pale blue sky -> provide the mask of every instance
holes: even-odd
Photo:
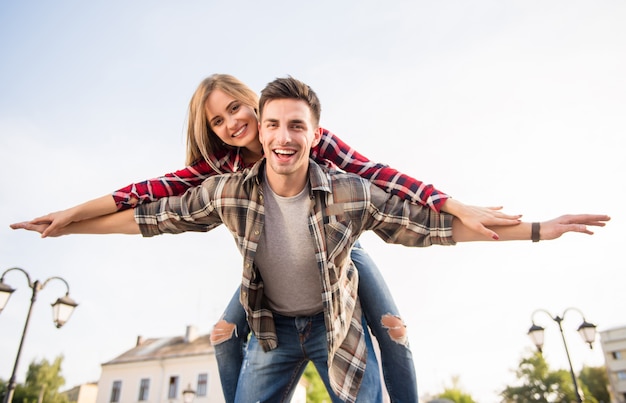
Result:
[[[60,1],[0,2],[0,173],[4,189],[0,196],[0,271],[19,265],[40,281],[58,275],[69,281],[72,297],[81,304],[68,324],[60,330],[53,328],[49,305],[65,291],[61,283],[52,281],[39,295],[22,356],[18,381],[23,381],[30,360],[66,355],[63,369],[68,387],[98,379],[101,364],[133,346],[137,336],[158,337],[182,334],[189,323],[208,333],[238,284],[240,256],[224,228],[208,234],[188,234],[147,239],[129,236],[77,236],[40,240],[36,234],[9,230],[8,225],[106,194],[128,183],[170,172],[183,166],[186,108],[193,90],[205,76],[217,72],[234,74],[258,91],[273,78],[289,74],[310,84],[323,100],[322,124],[371,159],[384,162],[429,183],[469,204],[502,205],[511,213],[522,213],[527,220],[544,220],[566,213],[608,213],[614,220],[591,237],[571,233],[551,243],[470,244],[417,250],[385,244],[370,233],[361,239],[392,288],[409,330],[421,395],[439,393],[458,374],[464,389],[482,403],[497,402],[497,393],[514,380],[513,370],[531,344],[526,335],[532,311],[541,307],[560,314],[567,306],[579,307],[600,330],[625,325],[623,246],[626,152],[626,4],[621,1],[394,1],[319,1],[298,5],[292,1],[188,2],[146,1],[79,2]],[[10,272],[5,281],[17,289],[0,319],[0,377],[7,380],[10,375],[30,296],[24,277]],[[574,313],[564,321],[575,367],[603,364],[600,348],[589,351],[574,332],[581,320]],[[555,323],[538,316],[546,331],[545,356],[554,367],[566,367],[565,357]]]

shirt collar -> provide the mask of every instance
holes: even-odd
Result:
[[[331,189],[331,178],[328,172],[328,169],[322,167],[313,160],[309,159],[309,178],[312,192],[319,191],[330,193]],[[245,176],[243,182],[245,184],[247,183],[259,185],[262,181],[264,176],[263,173],[265,168],[266,160],[267,159],[263,158],[256,163],[254,165]]]

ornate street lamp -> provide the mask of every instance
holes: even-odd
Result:
[[[191,403],[196,395],[196,391],[192,389],[191,384],[188,384],[187,388],[182,392],[183,400],[184,403]]]
[[[582,316],[583,320],[582,324],[579,326],[578,331],[585,342],[592,348],[596,333],[596,325],[590,323],[585,320],[584,316],[580,310],[576,308],[571,307],[566,309],[561,316],[555,316],[545,310],[541,309],[534,311],[531,317],[532,325],[529,330],[528,334],[541,354],[544,341],[544,328],[535,324],[534,317],[537,312],[542,312],[548,315],[553,321],[557,323],[560,331],[570,369],[570,373],[572,378],[575,392],[579,403],[582,403],[582,399],[571,361],[568,348],[561,324],[567,312],[574,310],[578,312]]]
[[[16,384],[16,374],[23,345],[27,331],[31,315],[34,302],[36,301],[37,293],[41,290],[52,280],[59,280],[63,282],[67,289],[65,296],[58,298],[56,302],[52,304],[53,312],[53,320],[57,328],[63,326],[69,319],[74,309],[78,304],[69,297],[69,286],[67,282],[60,277],[51,277],[43,282],[37,280],[32,282],[30,276],[25,270],[15,267],[6,270],[0,278],[0,314],[6,305],[11,295],[15,290],[3,282],[4,278],[7,273],[11,271],[20,271],[26,276],[29,286],[32,290],[32,295],[30,304],[20,342],[18,349],[12,374],[8,384],[4,400],[4,403],[11,403],[13,398],[14,391]]]

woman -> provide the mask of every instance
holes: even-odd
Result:
[[[262,148],[258,138],[257,95],[243,83],[229,75],[215,74],[202,81],[190,101],[187,146],[187,168],[156,179],[130,185],[113,193],[113,197],[107,195],[72,208],[35,219],[32,223],[51,223],[42,237],[58,235],[58,229],[71,222],[108,214],[167,196],[181,194],[190,187],[199,185],[205,178],[213,175],[238,171],[253,164],[263,157]],[[389,291],[379,271],[367,254],[357,245],[350,254],[360,274],[359,297],[369,326],[379,343],[385,383],[392,401],[418,402],[414,365],[408,344],[405,327]],[[313,151],[311,157],[321,164],[331,163],[346,171],[358,174],[390,193],[431,208],[436,211],[442,210],[454,215],[475,230],[497,239],[497,235],[483,225],[512,225],[518,223],[519,216],[511,216],[501,213],[498,208],[480,208],[468,206],[456,201],[434,188],[383,165],[374,163],[356,152],[331,133],[324,130],[321,142]],[[210,336],[215,347],[223,390],[227,402],[233,401],[248,331],[245,314],[239,302],[238,290]]]

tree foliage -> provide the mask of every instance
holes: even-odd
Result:
[[[331,399],[322,380],[319,375],[314,365],[310,361],[307,366],[303,375],[307,382],[307,402],[316,403],[322,403],[331,402]]]
[[[460,385],[460,376],[452,376],[452,386],[448,387],[445,387],[442,393],[437,395],[436,401],[444,401],[448,400],[457,403],[476,403],[469,393],[464,392]]]
[[[23,385],[17,385],[14,392],[13,401],[16,403],[36,403],[40,401],[44,403],[68,403],[67,396],[59,394],[59,389],[66,383],[61,373],[61,367],[64,356],[58,356],[51,364],[47,359],[43,359],[38,363],[34,361],[29,365],[25,382]]]
[[[501,393],[504,403],[518,403],[530,401],[540,403],[568,403],[577,401],[576,394],[570,371],[561,369],[552,371],[539,351],[522,359],[516,372],[517,378],[523,382],[518,386],[507,386]],[[586,403],[596,403],[603,402],[608,403],[608,381],[605,369],[601,368],[583,368],[577,380],[580,391]]]
[[[585,367],[580,371],[579,378],[581,382],[589,393],[585,393],[585,396],[592,396],[599,403],[610,403],[610,396],[608,388],[609,382],[607,372],[605,367]]]

